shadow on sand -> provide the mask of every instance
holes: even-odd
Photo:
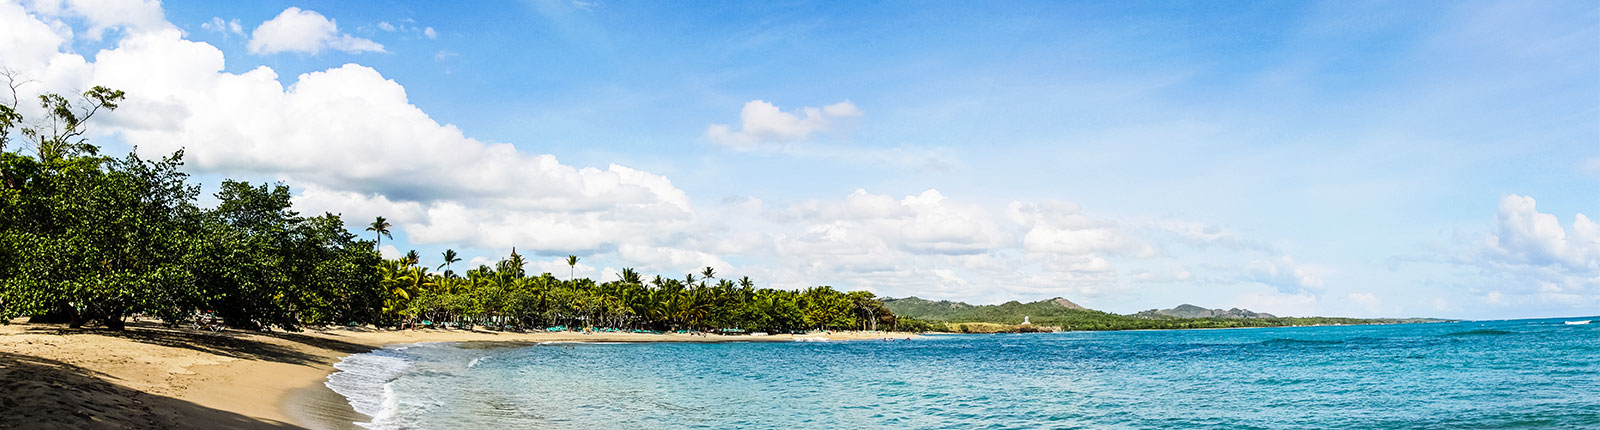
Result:
[[[209,408],[185,401],[141,392],[112,383],[109,376],[58,361],[0,352],[0,429],[92,429],[133,428],[286,429],[299,428],[285,423],[261,420],[229,412]]]
[[[82,329],[73,329],[52,325],[37,325],[26,329],[30,333],[61,335],[92,334],[125,339],[131,341],[168,347],[188,349],[233,358],[305,365],[321,364],[322,357],[288,347],[247,338],[245,332],[232,331],[212,332],[166,327],[147,322],[143,323],[129,323],[127,329],[122,331]],[[372,351],[372,347],[348,342],[293,333],[251,333],[247,336],[266,336],[318,348],[351,354]]]

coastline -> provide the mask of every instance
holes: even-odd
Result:
[[[151,427],[244,429],[249,428],[295,428],[336,429],[357,428],[351,422],[366,418],[355,412],[344,398],[323,386],[328,376],[337,370],[332,366],[348,356],[399,344],[426,342],[789,342],[798,337],[822,337],[832,340],[871,340],[917,336],[904,334],[837,332],[830,334],[741,336],[669,334],[544,332],[526,333],[433,329],[400,331],[364,328],[313,330],[296,333],[207,332],[165,328],[153,323],[130,323],[127,331],[73,330],[57,325],[14,323],[0,328],[0,412],[0,426],[80,428]]]

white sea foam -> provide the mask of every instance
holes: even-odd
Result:
[[[469,362],[466,367],[469,368],[473,368],[479,364],[484,359],[488,358],[488,356],[483,356],[474,359]]]
[[[401,352],[408,347],[382,349],[368,353],[349,356],[333,366],[340,371],[329,376],[325,385],[348,400],[355,411],[374,418],[371,423],[363,424],[363,427],[374,428],[370,424],[382,423],[396,412],[398,401],[392,386],[393,381],[405,373],[411,365]]]

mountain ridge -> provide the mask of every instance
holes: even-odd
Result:
[[[1025,303],[1014,301],[989,305],[977,305],[947,300],[933,301],[912,296],[904,298],[882,297],[881,301],[895,316],[932,324],[938,330],[968,332],[978,326],[986,325],[985,332],[1010,330],[1014,331],[1170,329],[1301,326],[1412,323],[1447,321],[1427,318],[1386,318],[1368,319],[1337,317],[1284,317],[1237,308],[1229,309],[1209,309],[1187,303],[1170,309],[1153,309],[1128,315],[1111,313],[1087,308],[1061,297]],[[1027,327],[1020,324],[1026,319],[1031,323]]]
[[[1236,308],[1226,309],[1210,309],[1187,303],[1168,309],[1151,309],[1129,315],[1140,318],[1277,318],[1277,316],[1269,313],[1251,311],[1247,309]]]

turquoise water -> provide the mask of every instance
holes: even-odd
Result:
[[[348,358],[328,383],[362,412],[376,417],[373,428],[822,428],[1339,428],[1362,429],[1441,428],[1600,428],[1600,323],[1568,326],[1569,319],[1339,327],[935,336],[924,340],[805,343],[480,345],[440,343],[391,348]]]

